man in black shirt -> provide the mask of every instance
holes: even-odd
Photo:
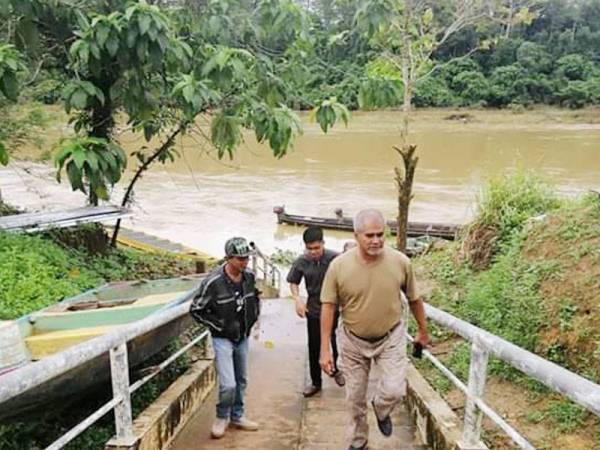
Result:
[[[312,384],[306,387],[303,393],[304,397],[310,397],[320,391],[322,386],[322,378],[319,360],[321,340],[320,335],[320,318],[321,306],[320,297],[321,287],[325,274],[330,263],[337,255],[337,253],[324,247],[323,232],[320,227],[308,227],[303,234],[303,240],[305,244],[305,254],[297,258],[289,272],[287,277],[298,316],[306,318],[308,335],[309,364]],[[299,285],[304,277],[308,298],[306,305],[301,299],[299,293]],[[339,386],[343,386],[345,382],[342,372],[337,369],[337,364],[333,375],[334,379]],[[331,342],[334,361],[337,361],[337,350],[335,328],[331,337]]]

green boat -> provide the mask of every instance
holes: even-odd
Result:
[[[15,321],[0,323],[0,384],[4,374],[116,329],[189,300],[193,295],[204,275],[191,275],[186,277],[149,281],[145,280],[126,282],[111,283],[84,293],[23,317]],[[110,366],[108,352],[0,404],[0,420],[30,415],[42,410],[44,405],[80,397],[85,391],[103,384],[110,385]],[[168,323],[129,342],[128,347],[130,367],[135,367],[159,351],[192,324],[191,319],[187,316]]]

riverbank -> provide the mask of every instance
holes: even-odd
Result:
[[[420,279],[427,279],[428,302],[558,364],[595,382],[600,384],[600,332],[596,325],[600,318],[600,199],[595,193],[576,200],[559,199],[550,190],[529,177],[499,179],[488,188],[469,232],[461,241],[443,247],[416,260]],[[536,448],[586,450],[600,448],[600,419],[499,361],[490,360],[490,376],[486,388],[486,401],[530,440]],[[468,378],[469,362],[469,346],[460,339],[434,326],[432,332],[436,341],[433,352],[464,381]],[[449,381],[427,363],[420,362],[419,367],[455,410],[462,413],[464,402],[462,393],[451,385]],[[485,420],[485,438],[494,449],[512,448],[505,436]]]

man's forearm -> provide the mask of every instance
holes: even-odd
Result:
[[[409,303],[410,308],[413,315],[417,323],[419,331],[427,331],[426,317],[425,313],[424,306],[422,299],[418,299],[418,300],[410,302]]]
[[[321,337],[321,352],[324,349],[328,350],[329,348],[330,342],[337,305],[328,303],[323,303],[322,305],[320,321]]]
[[[290,283],[290,289],[292,296],[292,297],[295,301],[299,301],[300,300],[299,291],[299,285],[292,283]]]

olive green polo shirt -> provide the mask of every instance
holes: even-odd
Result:
[[[366,263],[360,258],[357,247],[339,256],[332,261],[324,279],[321,294],[321,302],[339,305],[344,325],[357,336],[367,338],[382,336],[402,320],[404,305],[401,298],[402,292],[410,302],[418,299],[414,274],[409,258],[400,252],[385,246],[383,253],[374,262]]]

